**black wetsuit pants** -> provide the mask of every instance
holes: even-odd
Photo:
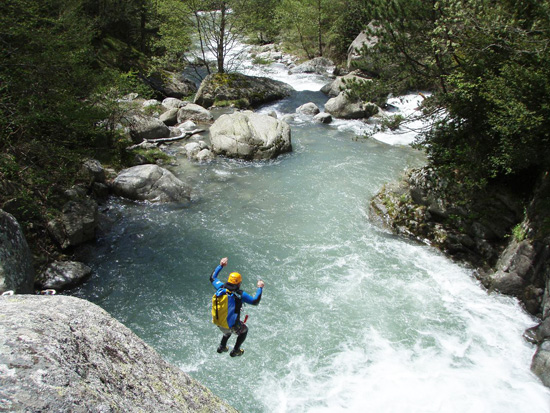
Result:
[[[231,332],[225,333],[222,337],[220,345],[222,347],[226,347],[229,339],[233,333],[238,334],[236,342],[233,351],[239,351],[240,347],[245,340],[248,332],[248,327],[243,323],[239,321],[239,325],[237,328],[233,327]]]

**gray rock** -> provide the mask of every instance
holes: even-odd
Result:
[[[364,104],[363,102],[354,102],[349,99],[343,91],[336,97],[328,100],[325,105],[325,111],[337,118],[348,119],[362,119],[371,117],[379,112],[379,108],[375,105],[371,103]]]
[[[48,229],[63,249],[76,246],[95,239],[95,233],[98,223],[98,206],[96,201],[86,198],[87,199],[69,201],[63,206],[61,216],[53,220],[48,223]]]
[[[34,279],[35,275],[33,267],[32,255],[22,230],[18,222],[12,215],[0,209],[0,293],[7,291],[12,290],[19,294],[29,294],[33,292]]]
[[[266,115],[249,112],[238,112],[238,113],[222,115],[210,128],[212,148],[213,153],[235,158],[248,159],[272,159],[285,152],[291,151],[291,136],[289,124]]]
[[[197,142],[189,142],[184,146],[183,150],[189,159],[194,159],[197,155],[202,149],[201,143]]]
[[[375,60],[371,58],[367,59],[361,52],[362,48],[372,49],[380,40],[375,36],[371,36],[366,33],[366,31],[362,31],[354,40],[348,48],[347,67],[349,70],[353,69],[356,62],[361,61],[361,66],[371,73],[375,74],[379,73],[379,66]],[[370,22],[368,26],[371,30],[376,27]]]
[[[306,73],[313,73],[323,75],[332,74],[334,70],[335,66],[333,62],[329,59],[322,57],[317,57],[294,67],[289,70],[289,74]]]
[[[179,369],[169,364],[153,349],[131,331],[99,307],[87,301],[73,297],[56,295],[51,296],[15,295],[0,297],[0,369],[2,380],[0,388],[0,410],[16,412],[72,412],[76,413],[99,412],[237,412],[198,382]]]
[[[518,297],[522,294],[524,286],[524,281],[517,273],[513,272],[508,272],[498,271],[491,275],[490,280],[490,289],[498,291],[504,294],[510,295]]]
[[[211,150],[210,150],[206,148],[201,150],[196,154],[196,157],[197,161],[202,162],[207,162],[213,160],[215,157]]]
[[[185,131],[193,131],[193,130],[197,129],[197,124],[194,122],[190,120],[188,121],[186,121],[179,125],[179,128]]]
[[[182,123],[189,120],[197,122],[212,122],[213,118],[212,114],[208,110],[201,106],[196,104],[189,103],[179,109],[177,117],[177,123]]]
[[[534,374],[537,375],[542,382],[545,386],[550,387],[550,341],[544,341],[538,348],[532,360],[531,369]]]
[[[184,106],[188,103],[176,98],[168,97],[170,98],[166,98],[162,101],[162,105],[168,109],[178,109]]]
[[[313,102],[309,102],[309,103],[304,104],[297,108],[296,111],[298,113],[314,116],[320,113],[319,107],[314,103]]]
[[[323,112],[314,116],[314,121],[317,122],[327,124],[331,123],[333,119],[331,115],[329,113]]]
[[[126,169],[120,172],[113,182],[113,190],[117,195],[136,200],[146,200],[154,202],[180,202],[189,200],[189,188],[169,171],[156,165],[150,164],[140,165]]]
[[[91,275],[92,269],[80,262],[70,261],[57,261],[48,265],[45,271],[37,277],[36,284],[39,289],[53,289],[59,291],[75,286],[79,284]]]
[[[185,78],[179,73],[175,73],[167,71],[162,71],[159,73],[155,73],[144,80],[155,90],[159,92],[162,96],[180,99],[184,97],[189,96],[196,92],[197,88],[193,82]]]
[[[83,164],[81,168],[80,173],[84,180],[90,183],[105,183],[106,179],[105,171],[103,167],[99,161],[92,159],[86,160]]]
[[[155,99],[151,99],[144,101],[142,104],[142,106],[146,108],[149,107],[158,107],[162,106],[161,102]]]
[[[134,118],[130,127],[130,134],[134,143],[140,143],[144,140],[152,139],[165,138],[170,137],[170,129],[163,122],[155,118],[138,116]]]
[[[167,126],[173,126],[177,124],[178,113],[179,109],[177,108],[172,108],[160,115],[159,120],[165,124]]]
[[[239,107],[256,107],[263,104],[287,97],[292,94],[294,90],[291,86],[285,83],[267,78],[250,76],[234,73],[221,75],[217,74],[209,75],[203,80],[195,98],[195,103],[205,107],[210,107],[220,101],[228,102],[235,101],[239,101]]]
[[[368,82],[373,80],[361,77],[353,73],[351,73],[344,76],[339,77],[330,83],[326,84],[321,90],[322,92],[331,97],[336,97],[346,88],[346,84],[353,82]]]

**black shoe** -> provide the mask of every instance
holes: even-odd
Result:
[[[230,352],[230,356],[233,357],[241,356],[244,352],[244,349],[241,349],[237,350],[233,350]]]
[[[228,347],[220,345],[217,349],[217,352],[220,353],[226,352],[228,351]]]

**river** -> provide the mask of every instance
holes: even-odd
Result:
[[[366,124],[352,121],[337,121],[330,125],[315,124],[305,115],[291,121],[293,151],[273,161],[252,163],[223,159],[200,165],[181,159],[171,170],[194,188],[190,205],[153,205],[112,198],[104,207],[113,225],[89,252],[87,260],[95,274],[73,294],[99,304],[158,351],[166,360],[182,369],[243,412],[544,412],[550,412],[550,393],[529,370],[535,348],[522,339],[523,330],[537,324],[512,297],[486,293],[467,268],[452,262],[434,249],[393,235],[371,223],[368,211],[369,200],[386,183],[396,179],[408,168],[424,164],[423,154],[410,148],[411,134],[379,134],[365,139]],[[267,283],[259,307],[244,307],[250,329],[241,358],[215,353],[222,334],[210,322],[210,299],[214,291],[207,278],[225,255],[230,261],[222,276],[238,270],[243,276],[243,288],[252,293],[259,277]],[[247,68],[289,82],[298,90],[294,96],[259,110],[263,112],[292,113],[300,104],[313,101],[322,108],[327,99],[319,90],[328,79],[314,75],[288,75],[281,65]],[[393,101],[405,111],[413,111],[419,97],[412,95]]]

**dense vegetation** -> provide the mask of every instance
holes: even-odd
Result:
[[[362,99],[371,100],[412,89],[424,89],[433,92],[425,110],[439,115],[436,127],[421,136],[432,166],[469,188],[479,188],[503,177],[533,177],[549,168],[549,52],[550,6],[547,0],[506,1],[484,0],[335,0],[4,0],[0,7],[0,206],[15,215],[24,226],[30,239],[47,239],[44,222],[64,204],[63,189],[74,183],[82,158],[97,157],[109,164],[119,165],[124,141],[115,127],[121,112],[116,99],[133,90],[146,97],[153,92],[140,81],[160,69],[177,71],[187,64],[205,64],[205,53],[211,51],[217,59],[207,70],[222,72],[232,70],[227,55],[236,39],[259,43],[277,42],[287,50],[306,58],[324,55],[344,63],[350,42],[364,29],[379,39],[376,46],[362,50],[364,58],[356,67],[375,79],[368,88],[357,89],[354,94]],[[191,46],[191,35],[200,40],[199,50]]]
[[[550,5],[548,1],[530,0],[526,1],[460,0],[427,1],[394,0],[373,2],[374,23],[369,32],[379,38],[379,44],[363,52],[369,61],[376,61],[376,67],[370,67],[380,84],[396,93],[412,87],[428,88],[434,92],[426,108],[440,117],[434,128],[421,136],[421,142],[428,153],[431,164],[444,175],[462,182],[467,188],[478,189],[502,179],[513,178],[522,180],[524,186],[528,186],[533,177],[547,170],[549,161],[550,57]]]

